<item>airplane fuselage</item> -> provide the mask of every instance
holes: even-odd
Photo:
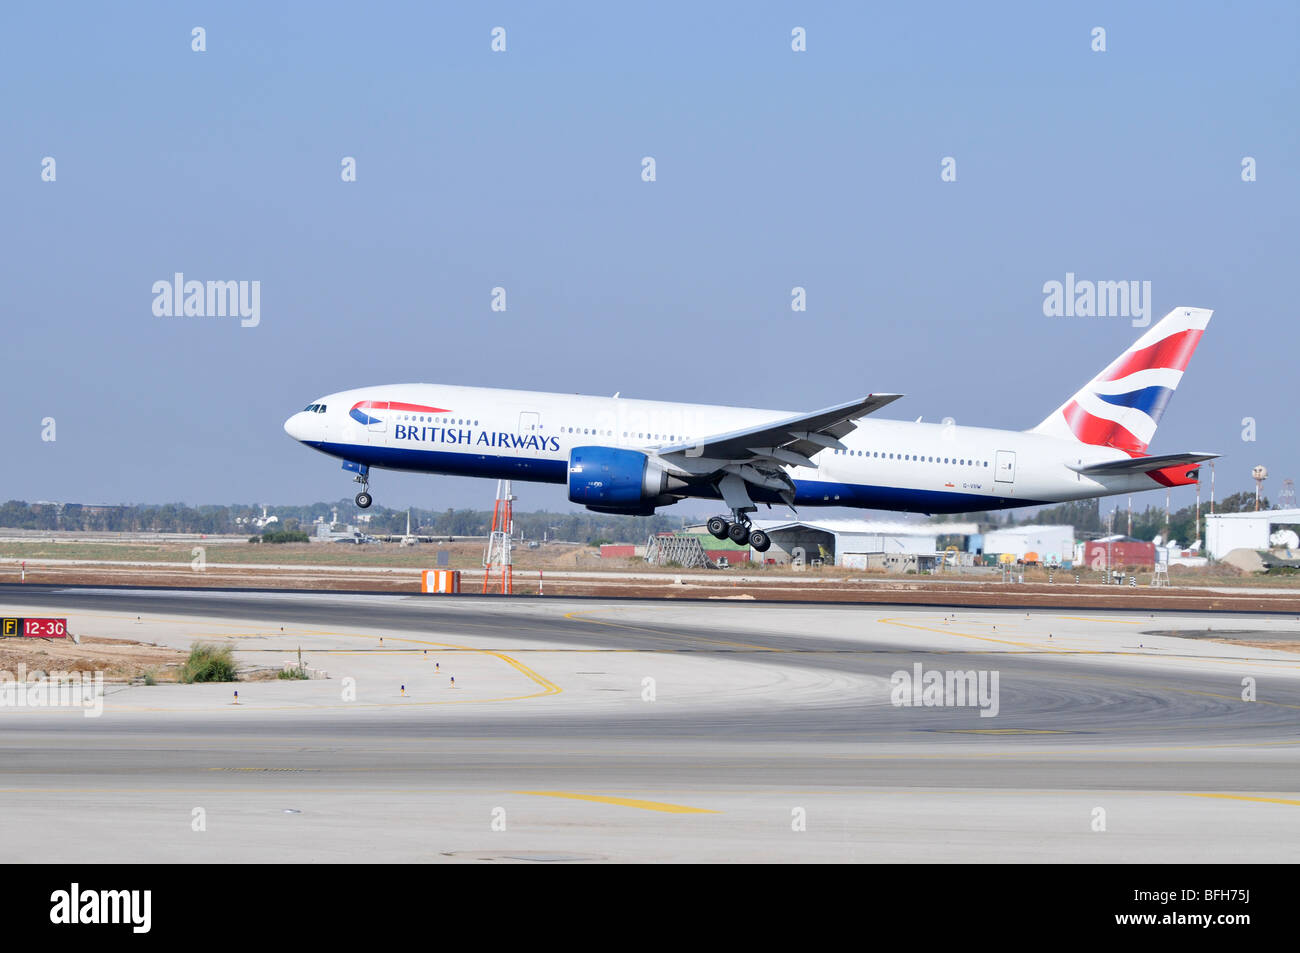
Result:
[[[573,447],[604,446],[654,453],[655,449],[785,419],[788,411],[430,384],[405,384],[370,387],[332,394],[290,418],[284,427],[295,439],[354,465],[413,472],[565,484]],[[843,449],[826,449],[812,457],[815,467],[790,466],[797,506],[842,506],[928,513],[950,513],[1036,505],[1158,488],[1160,484],[1144,473],[1089,477],[1069,467],[1127,458],[1124,452],[1041,434],[944,424],[871,419],[860,419],[855,430],[842,438]],[[720,498],[716,488],[701,483],[674,492],[683,497]],[[778,494],[756,487],[750,490],[755,503],[780,503]]]

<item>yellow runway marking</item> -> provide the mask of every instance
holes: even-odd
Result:
[[[300,633],[282,632],[276,632],[272,633],[264,632],[195,632],[186,632],[186,637],[196,639],[249,639],[300,636]],[[293,649],[285,649],[290,652]]]
[[[879,618],[876,622],[933,632],[957,637],[1033,649],[1038,651],[1051,652],[1055,653],[1059,651],[1051,647],[1032,643],[1005,640],[954,631],[950,628],[941,628],[904,622],[889,618]]]
[[[382,640],[432,646],[440,648],[486,655],[503,661],[538,686],[542,690],[531,694],[489,698],[419,702],[414,701],[386,703],[343,702],[338,704],[253,705],[240,705],[247,710],[305,710],[310,709],[343,710],[361,708],[419,707],[513,701],[559,694],[563,691],[558,685],[512,657],[496,650],[484,649],[420,639],[390,635],[382,636],[326,630],[311,630],[313,635],[358,639]],[[156,712],[205,710],[196,708],[174,708],[113,705],[115,712]],[[229,704],[223,704],[212,710],[226,710],[235,707]],[[286,632],[273,634],[289,636],[295,633]],[[293,648],[287,648],[282,651],[291,652]]]
[[[943,729],[941,733],[962,733],[996,735],[1025,735],[1048,734],[1070,734],[1074,732],[1063,730],[1012,728],[1003,729]]]
[[[538,796],[570,799],[601,803],[667,813],[688,814],[712,814],[721,813],[720,811],[646,800],[555,791],[518,791],[512,793]]]
[[[374,640],[387,639],[392,642],[401,642],[422,645],[427,645],[485,655],[499,659],[514,668],[541,688],[541,692],[523,696],[513,696],[509,698],[483,700],[516,700],[523,698],[547,696],[562,693],[562,688],[517,660],[501,652],[490,649],[478,649],[471,647],[414,638],[394,636],[378,636],[344,632],[318,631],[319,635],[353,638],[362,638]],[[341,707],[354,707],[357,703],[350,703]],[[396,705],[387,705],[382,707],[399,707]],[[444,703],[423,703],[427,704],[446,704]]]
[[[1056,749],[1022,749],[992,752],[959,752],[884,754],[830,754],[818,756],[826,759],[837,760],[885,761],[890,760],[943,760],[988,759],[1022,760],[1031,757],[1066,757],[1073,758],[1086,755],[1117,757],[1121,755],[1145,752],[1199,751],[1203,750],[1289,746],[1300,745],[1300,741],[1285,741],[1149,746],[1128,746],[1120,748],[1082,747],[1064,747]]]
[[[1055,618],[1089,622],[1104,622],[1114,624],[1122,624],[1139,625],[1146,624],[1154,620],[1137,621],[1103,618],[1082,617],[1066,616],[1058,616]]]
[[[1188,792],[1184,796],[1217,799],[1221,799],[1300,806],[1300,800],[1272,798],[1252,796],[1211,793],[1198,793]]]
[[[1030,649],[1034,653],[1047,653],[1060,655],[1097,656],[1149,658],[1154,657],[1171,660],[1246,665],[1256,668],[1266,667],[1290,670],[1295,668],[1296,664],[1284,659],[1258,659],[1207,655],[1163,654],[1157,651],[1135,651],[1124,649],[1113,650],[1058,647],[1050,640],[1045,643],[1032,643],[999,639],[937,627],[905,622],[890,618],[879,618],[876,622],[928,631],[958,637]],[[1061,643],[1076,637],[1065,633],[1061,639]],[[1232,696],[1212,696],[1228,698]]]

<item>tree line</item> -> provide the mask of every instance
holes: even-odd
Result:
[[[265,511],[278,519],[259,529],[254,521],[262,517],[262,505],[245,504],[189,506],[181,503],[97,506],[9,501],[0,506],[0,528],[55,531],[187,533],[213,535],[259,535],[265,532],[308,530],[319,520],[330,520],[335,510],[343,523],[355,523],[357,512],[351,498],[333,502],[320,502],[303,506],[268,506]],[[592,513],[593,512],[514,512],[515,535],[526,540],[554,539],[587,543],[598,541],[642,543],[652,534],[680,530],[684,524],[682,517],[665,515],[634,517]],[[438,536],[485,536],[490,532],[493,514],[491,510],[410,508],[411,533]],[[367,511],[370,521],[362,527],[372,535],[403,534],[407,528],[407,510],[375,506]]]
[[[1170,512],[1166,523],[1165,507],[1148,505],[1142,509],[1133,511],[1130,531],[1126,497],[1120,496],[1106,498],[1104,512],[1101,499],[1073,501],[1043,508],[1028,516],[1013,510],[987,512],[982,511],[938,517],[940,522],[977,522],[983,531],[1009,526],[1040,525],[1072,525],[1079,539],[1113,533],[1142,540],[1150,540],[1158,535],[1167,540],[1173,539],[1188,547],[1204,533],[1204,518],[1210,514],[1209,502],[1203,499],[1200,506],[1201,525],[1199,534],[1197,528],[1197,509],[1195,503]],[[1244,491],[1227,496],[1215,504],[1215,513],[1231,513],[1255,510],[1255,495],[1253,491]],[[1260,509],[1269,509],[1267,497],[1260,500]]]

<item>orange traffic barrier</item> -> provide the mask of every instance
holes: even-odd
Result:
[[[421,590],[423,593],[458,594],[461,590],[461,572],[457,570],[423,570],[422,575],[422,586]]]

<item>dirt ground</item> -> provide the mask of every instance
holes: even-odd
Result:
[[[543,593],[547,596],[575,596],[766,600],[981,606],[1069,607],[1128,610],[1247,611],[1296,612],[1300,617],[1300,592],[1228,592],[1183,585],[1161,588],[1033,582],[1001,583],[996,577],[955,581],[925,577],[910,579],[854,573],[812,574],[801,580],[762,578],[764,574],[778,575],[773,570],[663,571],[655,579],[601,578],[563,578],[543,573]],[[298,568],[243,567],[195,572],[186,565],[171,570],[153,567],[29,566],[26,582],[34,584],[119,585],[153,587],[254,588],[418,593],[419,576],[379,568],[329,572]],[[516,567],[513,591],[520,596],[538,594],[538,571]],[[467,573],[461,586],[466,593],[482,592],[481,575]],[[0,570],[0,581],[17,583],[16,573],[7,565]]]
[[[0,644],[0,669],[15,675],[21,663],[29,674],[37,672],[103,672],[106,681],[131,681],[145,677],[151,671],[158,681],[175,681],[179,668],[189,653],[131,640],[87,637],[77,643],[69,639],[12,639]]]

